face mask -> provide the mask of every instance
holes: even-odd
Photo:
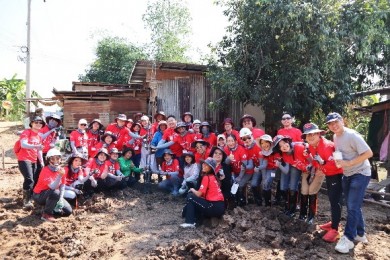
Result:
[[[52,128],[57,127],[58,123],[54,120],[50,120],[49,123],[49,127]]]
[[[207,127],[203,127],[202,130],[202,134],[206,135],[209,134],[209,129]]]

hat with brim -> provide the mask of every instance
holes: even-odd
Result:
[[[56,114],[52,114],[54,115],[47,116],[46,119],[46,123],[49,123],[50,119],[52,119],[56,121],[57,121],[58,125],[60,126],[62,124],[62,120],[60,116]]]
[[[35,116],[31,121],[29,124],[29,125],[31,129],[32,125],[33,122],[42,121],[42,127],[43,127],[46,125],[45,121],[42,119],[43,118],[39,116]]]
[[[328,114],[326,118],[326,122],[325,123],[327,124],[334,121],[341,120],[342,118],[340,114],[335,112],[332,112]]]
[[[165,149],[163,152],[163,156],[165,156],[165,154],[170,154],[172,156],[176,155],[169,149]]]
[[[282,135],[278,135],[274,137],[273,142],[273,149],[274,151],[277,150],[277,149],[279,142],[283,140],[287,142],[291,143],[292,141],[291,137]]]
[[[204,163],[211,167],[213,171],[213,173],[215,173],[215,169],[217,165],[216,161],[214,161],[216,160],[210,157],[206,158],[208,159],[202,160],[199,162]]]
[[[222,126],[225,126],[225,124],[231,124],[233,128],[234,126],[234,124],[232,118],[225,118],[222,124]]]
[[[110,156],[106,148],[100,148],[102,149],[98,149],[100,150],[96,153],[95,158],[98,158],[99,154],[103,153],[104,154],[108,157]]]
[[[95,122],[99,124],[99,129],[100,131],[103,127],[103,124],[102,124],[100,119],[93,119],[89,125],[89,128],[92,128],[92,126]]]
[[[163,116],[162,120],[166,120],[166,116],[165,112],[161,111],[159,111],[154,115],[154,119],[157,120],[157,116],[161,115],[162,116]]]
[[[186,121],[184,119],[186,115],[190,116],[191,118],[191,122],[193,122],[193,116],[191,112],[185,112],[182,116],[182,118],[181,116],[182,121]]]
[[[166,121],[165,120],[161,120],[158,124],[158,129],[161,130],[160,127],[162,125],[166,125],[164,126],[168,127],[168,125]]]
[[[174,130],[176,133],[179,133],[178,130],[180,127],[184,127],[187,131],[189,127],[189,126],[185,124],[187,123],[184,122],[178,122]]]
[[[210,133],[211,131],[212,133],[212,128],[210,124],[207,122],[202,122],[199,129],[200,129],[200,132],[203,127],[208,127]]]
[[[141,124],[137,122],[138,123],[134,123],[131,127],[131,131],[134,132],[136,132],[134,130],[135,126],[139,126],[140,130],[137,131],[140,131],[142,127],[142,125]]]
[[[78,152],[77,152],[75,153],[74,153],[68,158],[67,163],[70,167],[71,166],[74,160],[74,159],[79,158],[81,159],[81,165],[83,165],[87,163],[89,161],[83,156],[84,155]]]
[[[252,116],[248,114],[245,114],[240,120],[240,126],[243,127],[243,121],[246,119],[250,119],[252,122],[253,127],[257,126],[256,125],[256,119]]]
[[[222,157],[222,162],[223,162],[226,160],[227,156],[227,155],[223,149],[217,146],[214,146],[211,150],[209,155],[211,156],[209,157],[213,157],[214,152],[217,150],[221,151],[222,153],[223,159]]]
[[[122,156],[123,156],[128,152],[130,151],[132,153],[132,157],[135,153],[135,152],[133,148],[129,147],[125,147],[122,152]]]
[[[117,138],[112,132],[108,131],[106,131],[103,135],[101,139],[104,143],[106,137],[109,136],[113,137],[112,138],[112,142],[114,142],[118,139]]]
[[[312,123],[308,123],[304,125],[303,129],[304,133],[301,136],[302,139],[305,139],[307,134],[320,133],[322,135],[326,133],[326,131],[319,129],[319,128],[316,124]]]
[[[199,143],[207,147],[211,146],[210,145],[207,141],[200,139],[199,139],[195,141],[191,144],[192,149],[193,148],[195,148],[198,143]]]
[[[226,140],[226,136],[224,134],[220,134],[217,136],[217,140],[220,140],[222,138],[225,142]]]
[[[193,162],[195,162],[195,157],[194,153],[193,153],[189,151],[188,151],[184,153],[183,153],[182,157],[185,158],[186,156],[190,156],[191,157]]]
[[[120,114],[115,118],[115,122],[117,122],[117,120],[127,121],[127,116],[124,114]]]

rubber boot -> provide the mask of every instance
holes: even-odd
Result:
[[[255,203],[259,206],[262,206],[262,198],[260,194],[259,189],[258,187],[251,187],[251,191],[252,191]]]
[[[34,207],[33,204],[33,203],[31,195],[31,190],[23,190],[23,208],[26,209],[30,210],[31,209]]]
[[[298,193],[295,191],[289,191],[289,209],[288,216],[293,217],[291,218],[295,217],[295,214],[297,202],[297,197]]]
[[[284,200],[284,209],[283,211],[286,215],[289,211],[289,207],[290,209],[289,202],[290,199],[288,198],[290,197],[289,195],[289,191],[287,190],[283,191],[281,191],[281,195],[283,200]]]
[[[310,196],[306,195],[300,194],[300,212],[299,219],[302,220],[306,220],[307,216],[308,204],[308,197]]]
[[[276,205],[283,205],[284,203],[283,198],[283,194],[282,196],[283,191],[281,191],[280,186],[280,180],[277,181],[275,197],[274,202],[273,204]]]
[[[314,195],[309,195],[309,212],[307,220],[307,223],[312,224],[314,223],[315,217],[317,212],[317,208],[318,200],[317,194],[312,194]]]
[[[267,207],[271,207],[271,190],[263,190],[263,195],[265,203],[266,208]]]
[[[239,188],[237,191],[236,196],[237,205],[241,207],[245,206],[246,204],[246,200],[244,196],[244,192],[243,188]]]

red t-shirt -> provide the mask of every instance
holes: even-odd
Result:
[[[26,149],[22,147],[21,147],[20,151],[17,156],[18,161],[29,161],[34,163],[37,162],[38,156],[38,150],[36,149]],[[25,129],[22,133],[19,140],[27,139],[29,141],[26,143],[33,145],[37,145],[42,144],[42,139],[39,135],[39,134],[29,129]]]
[[[50,145],[56,138],[56,131],[52,132],[44,139],[43,139],[42,143],[44,147],[42,151],[43,153],[47,153],[51,148]],[[49,127],[46,125],[38,132],[44,134],[50,131]]]
[[[108,169],[108,173],[110,173],[114,175],[116,175],[116,171],[119,170],[120,170],[120,166],[118,162],[117,161],[113,162],[111,160],[107,160],[106,162]]]
[[[97,172],[92,176],[96,179],[100,179],[101,177],[101,176],[107,168],[107,161],[106,161],[101,165],[100,165],[95,161],[98,159],[94,158],[90,158],[87,164],[86,168],[89,168],[90,170],[90,172],[95,171]]]
[[[231,133],[233,135],[236,137],[236,141],[237,141],[239,145],[244,145],[243,141],[240,139],[239,132],[233,129]],[[227,139],[227,137],[228,135],[226,131],[222,134],[224,134]]]
[[[276,169],[277,167],[275,163],[275,160],[280,160],[282,157],[278,154],[280,153],[272,153],[271,155],[267,156],[262,155],[262,158],[266,160],[267,160],[267,165],[266,169],[272,170],[270,169]]]
[[[305,149],[306,149],[303,143],[294,143],[294,150],[293,154],[291,154],[283,153],[282,157],[285,162],[290,164],[292,166],[304,172],[306,171],[308,164],[309,166],[308,156],[305,156],[304,153]]]
[[[206,138],[204,135],[202,138],[203,140],[209,143],[211,147],[214,146],[218,145],[217,144],[217,135],[216,137],[215,133],[211,133],[210,132],[209,137]]]
[[[252,159],[254,167],[258,166],[259,164],[259,159],[261,151],[260,147],[258,145],[254,144],[252,148],[245,147],[245,149],[247,156],[247,160]],[[254,173],[254,169],[249,169],[251,170],[247,170],[244,172],[248,174],[252,174]]]
[[[95,146],[99,143],[99,136],[98,131],[96,134],[92,133],[89,129],[89,131],[87,131],[88,141],[88,153],[91,158],[94,153],[95,155],[96,150]]]
[[[239,174],[241,170],[241,166],[243,161],[247,160],[248,156],[247,158],[246,150],[242,146],[238,145],[236,149],[233,151],[226,146],[225,146],[224,150],[228,157],[231,154],[235,155],[234,156],[234,160],[230,163],[232,167],[232,173],[237,174]]]
[[[86,175],[83,169],[81,167],[77,173],[72,173],[69,175],[70,170],[68,166],[66,166],[65,168],[64,166],[65,172],[65,183],[67,186],[71,186],[75,181],[77,181],[79,176],[85,177]]]
[[[112,124],[108,125],[105,131],[107,132],[108,131],[112,132],[117,138],[117,142],[116,146],[119,151],[123,150],[123,146],[126,141],[127,136],[129,135],[130,131],[127,127],[123,126],[124,127],[119,127],[117,123],[110,123]]]
[[[334,143],[328,140],[323,137],[322,136],[316,148],[313,148],[315,147],[309,145],[309,149],[310,153],[313,157],[317,154],[324,160],[325,164],[321,165],[315,160],[312,161],[313,166],[320,169],[326,176],[330,176],[340,174],[344,173],[343,172],[342,168],[338,168],[333,158],[333,153],[335,150]]]
[[[36,185],[33,190],[34,193],[40,193],[43,191],[48,190],[50,189],[49,184],[53,182],[57,177],[59,174],[60,173],[51,171],[48,166],[46,166],[41,170],[38,181]],[[66,182],[66,174],[64,174],[61,179],[60,183],[59,184],[55,189],[58,189],[61,184],[65,184]]]
[[[183,150],[190,151],[192,150],[191,145],[195,140],[195,135],[188,132],[183,136],[182,136],[178,134],[174,137],[173,141],[176,143],[178,143],[182,148],[182,152]],[[180,157],[182,155],[181,153]]]
[[[172,163],[169,165],[168,166],[166,161],[165,161],[162,163],[161,170],[165,172],[179,172],[179,176],[180,176],[180,172],[179,161],[177,159],[173,159]],[[167,179],[171,178],[170,177],[168,174]]]
[[[86,133],[80,133],[79,131],[75,130],[71,132],[70,137],[70,141],[75,143],[75,147],[77,148],[82,147],[87,147],[88,149],[88,137]]]
[[[164,140],[167,142],[174,141],[175,138],[178,134],[171,128],[169,128],[165,130],[163,135],[162,140]],[[176,156],[176,157],[180,157],[182,154],[182,147],[179,143],[175,142],[169,147],[171,150]]]
[[[126,136],[124,136],[123,141],[123,145],[122,149],[124,150],[125,147],[128,147],[133,149],[136,155],[141,153],[141,151],[143,140],[139,138],[134,138],[129,135]],[[131,144],[128,142],[134,139],[134,142]],[[118,149],[119,151],[119,148]]]
[[[278,135],[282,135],[291,137],[293,142],[302,142],[302,137],[301,139],[302,134],[301,130],[297,129],[299,128],[291,127],[293,128],[287,128],[289,129],[283,128],[279,129],[277,133]]]
[[[224,198],[218,182],[215,176],[216,175],[207,175],[202,177],[201,185],[198,191],[202,192],[202,197],[206,199],[208,201],[224,201]]]
[[[205,153],[201,154],[197,152],[194,153],[195,158],[195,162],[198,163],[202,162],[201,161],[201,160],[205,160],[209,157],[211,150],[210,148],[206,148],[206,149]]]

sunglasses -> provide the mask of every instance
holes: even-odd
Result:
[[[87,124],[80,124],[80,126],[87,126]]]
[[[33,123],[38,124],[42,124],[43,126],[43,121],[33,121]]]
[[[290,117],[286,117],[282,118],[282,120],[290,120],[292,118]]]
[[[252,138],[249,136],[243,136],[245,137],[241,137],[242,142],[243,141],[249,140]]]

